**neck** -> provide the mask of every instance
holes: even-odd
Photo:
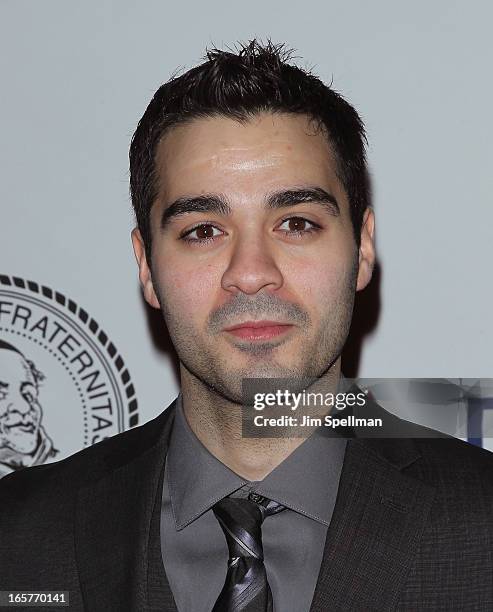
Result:
[[[307,438],[291,435],[289,428],[285,428],[283,437],[273,438],[254,438],[242,436],[242,406],[226,398],[207,386],[190,372],[181,363],[181,388],[184,414],[191,429],[207,450],[225,465],[238,475],[250,481],[260,481],[275,468]],[[316,383],[316,387],[323,387],[324,392],[336,394],[340,376],[340,357]]]

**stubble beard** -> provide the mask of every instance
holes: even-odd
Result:
[[[182,367],[210,391],[235,404],[243,405],[242,380],[251,378],[315,379],[325,376],[340,356],[348,335],[353,311],[357,273],[357,261],[355,261],[348,278],[344,282],[337,301],[333,303],[322,319],[317,332],[313,332],[313,327],[308,321],[305,327],[297,327],[297,335],[306,330],[310,342],[302,340],[298,359],[291,365],[284,364],[277,358],[282,352],[285,341],[257,342],[239,342],[228,350],[247,356],[247,363],[242,367],[232,368],[228,353],[215,348],[217,335],[201,334],[190,323],[176,315],[176,310],[168,306],[163,292],[159,290],[158,297],[165,322]]]

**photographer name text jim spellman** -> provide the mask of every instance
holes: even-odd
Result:
[[[254,416],[254,425],[258,427],[293,427],[297,426],[304,427],[318,427],[323,426],[335,428],[338,427],[383,427],[383,422],[381,418],[369,418],[355,417],[353,414],[343,418],[335,418],[330,415],[323,417],[313,417],[308,415],[304,415],[300,418],[297,417],[284,415],[276,418],[271,418],[260,415]]]

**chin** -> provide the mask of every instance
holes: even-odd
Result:
[[[234,371],[230,371],[224,374],[215,386],[216,388],[221,390],[224,394],[235,398],[235,401],[242,402],[243,396],[243,389],[242,380],[255,379],[267,381],[271,379],[288,379],[292,380],[308,376],[301,370],[287,366],[276,365],[275,367],[261,366],[239,369]],[[263,386],[268,383],[262,383]]]

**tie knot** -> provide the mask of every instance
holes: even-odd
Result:
[[[261,526],[265,517],[285,508],[281,505],[253,493],[247,498],[239,498],[225,497],[214,505],[213,511],[225,535],[231,558],[244,557],[253,557],[263,560],[263,553],[261,531]]]
[[[214,505],[213,509],[214,513],[222,528],[226,538],[230,554],[230,558],[243,557],[254,557],[259,559],[263,559],[263,554],[261,536],[261,526],[264,516],[260,508],[255,502],[242,498],[232,498],[226,497]]]

